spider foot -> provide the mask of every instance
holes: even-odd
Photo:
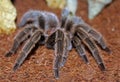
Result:
[[[58,69],[54,69],[54,75],[56,79],[59,79],[59,70]]]
[[[5,55],[5,57],[10,57],[13,53],[9,51],[9,53],[8,51]]]
[[[106,70],[106,69],[104,64],[102,63],[100,63],[99,66],[103,72],[104,71]]]
[[[112,54],[112,51],[107,47],[104,49],[108,54]]]
[[[13,68],[13,71],[16,71],[19,67],[20,65],[17,63],[16,63]]]
[[[83,57],[83,59],[86,64],[90,64],[89,63],[88,59],[86,55],[81,56]]]

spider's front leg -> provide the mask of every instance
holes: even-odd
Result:
[[[15,64],[13,68],[14,71],[19,68],[19,67],[23,62],[30,52],[35,46],[35,45],[40,39],[43,32],[42,31],[38,29],[38,30],[35,31],[28,41],[24,46],[22,50],[19,58],[17,59]]]
[[[63,67],[65,65],[68,55],[69,51],[72,49],[72,45],[70,35],[69,34],[65,32],[64,35],[64,44],[63,42],[64,45],[62,58],[60,65],[60,67]]]
[[[55,44],[55,54],[54,65],[53,66],[55,78],[59,78],[59,69],[61,60],[63,53],[64,43],[63,45],[64,39],[64,33],[60,30],[59,29],[56,31]]]
[[[34,26],[31,24],[29,25],[28,25],[19,33],[15,36],[13,45],[9,51],[4,55],[7,57],[8,57],[15,53],[21,43],[27,39],[31,32]]]

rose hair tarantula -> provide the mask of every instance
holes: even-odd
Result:
[[[69,51],[73,48],[75,48],[78,53],[82,58],[85,62],[85,63],[89,63],[88,59],[85,52],[85,46],[87,47],[98,64],[102,71],[106,69],[102,59],[99,54],[98,49],[96,43],[97,42],[98,46],[99,44],[101,48],[109,53],[111,52],[109,48],[106,45],[103,39],[102,35],[92,28],[87,24],[79,17],[77,16],[73,16],[69,10],[65,9],[62,12],[61,16],[61,20],[58,20],[57,16],[55,14],[48,12],[43,11],[31,10],[25,13],[22,18],[19,25],[17,26],[21,27],[25,27],[24,28],[21,32],[17,34],[14,40],[13,46],[11,48],[5,55],[7,57],[8,57],[15,53],[18,48],[19,48],[20,44],[27,40],[27,41],[23,47],[19,58],[17,59],[15,64],[13,68],[14,71],[20,67],[23,62],[36,45],[37,43],[42,44],[44,44],[47,48],[54,49],[55,51],[55,55],[53,68],[54,72],[55,78],[59,78],[59,69],[64,66],[65,63],[68,56]]]

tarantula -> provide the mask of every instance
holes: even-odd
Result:
[[[59,76],[59,69],[64,66],[65,63],[67,59],[69,51],[73,48],[75,48],[78,53],[82,58],[85,62],[85,63],[89,63],[88,59],[85,52],[85,46],[89,49],[92,55],[98,64],[102,71],[106,69],[102,59],[99,54],[98,49],[96,43],[99,44],[102,49],[110,53],[111,52],[110,50],[105,43],[101,34],[99,33],[83,21],[80,17],[72,15],[70,11],[66,9],[65,8],[62,12],[61,16],[61,20],[58,20],[57,16],[55,14],[48,12],[45,11],[31,10],[25,13],[21,19],[20,24],[17,26],[21,27],[25,27],[24,28],[21,32],[16,35],[14,41],[13,45],[9,51],[4,55],[7,57],[8,57],[15,53],[19,47],[21,43],[22,43],[27,40],[27,41],[23,47],[19,58],[17,59],[15,64],[13,68],[14,71],[20,67],[20,66],[26,58],[36,45],[37,43],[44,44],[47,48],[54,49],[55,51],[55,55],[53,67],[55,78],[58,78]]]

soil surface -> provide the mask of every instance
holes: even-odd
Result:
[[[100,49],[99,50],[100,53],[103,59],[107,69],[104,73],[99,68],[92,56],[86,51],[87,52],[90,63],[89,65],[85,64],[83,60],[79,56],[74,49],[69,53],[69,56],[65,65],[60,71],[60,77],[57,81],[54,77],[53,72],[53,65],[54,51],[46,48],[47,47],[42,46],[32,53],[30,55],[18,70],[14,72],[12,70],[14,64],[16,59],[19,55],[21,48],[21,46],[17,53],[8,58],[4,57],[4,54],[9,50],[13,43],[14,36],[22,29],[18,29],[13,33],[9,35],[0,35],[0,82],[120,82],[120,0],[114,0],[112,4],[108,6],[96,17],[92,20],[89,20],[87,16],[87,4],[85,0],[79,0],[78,6],[77,15],[82,17],[85,21],[102,34],[106,41],[106,42],[111,50],[112,50],[112,54],[110,55],[104,51]],[[17,9],[18,16],[17,19],[17,23],[19,23],[21,16],[27,11],[31,9],[35,9],[48,11],[52,12],[56,14],[60,17],[60,12],[62,12],[58,9],[52,9],[47,6],[45,0],[15,0],[14,4]]]

